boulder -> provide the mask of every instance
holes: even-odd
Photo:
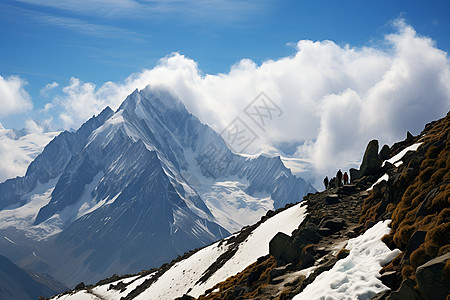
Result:
[[[350,174],[352,181],[368,175],[375,175],[380,173],[381,171],[382,160],[378,154],[378,150],[379,146],[378,144],[378,140],[374,139],[374,140],[370,141],[363,156],[363,160],[360,167],[359,171],[354,169],[350,169]]]
[[[450,258],[450,253],[446,254],[438,257],[418,267],[416,271],[416,277],[419,288],[423,295],[428,299],[445,299],[450,293],[450,278],[444,274],[444,268],[447,262]]]
[[[414,139],[414,137],[409,130],[408,132],[407,130],[407,135],[406,140],[409,141]]]
[[[386,160],[390,158],[390,150],[389,146],[385,144],[381,149],[379,155],[379,156],[382,160]]]
[[[344,227],[345,223],[345,222],[343,219],[339,218],[332,218],[334,219],[330,219],[326,220],[323,224],[323,227],[328,228],[332,231],[335,232],[340,230]]]
[[[81,282],[75,286],[75,290],[80,290],[85,288],[86,287],[84,283],[85,282]]]
[[[434,188],[429,192],[428,193],[423,201],[420,206],[416,214],[416,217],[422,216],[426,216],[428,213],[428,208],[431,204],[433,200],[439,193],[440,185]]]
[[[413,159],[416,155],[416,151],[412,151],[410,150],[405,153],[405,154],[401,159],[401,160],[405,166],[408,166]]]
[[[358,237],[357,236],[357,235],[354,231],[351,231],[347,232],[347,237],[352,238]]]
[[[384,166],[382,168],[382,172],[384,173],[388,173],[388,171],[393,169],[395,166],[395,165],[387,161],[385,161]]]
[[[395,271],[389,271],[384,273],[383,273],[380,278],[383,284],[390,288],[393,288],[397,279],[397,272]]]
[[[419,248],[419,246],[423,243],[424,243],[427,232],[425,231],[418,230],[414,232],[410,239],[406,248],[406,251],[409,256],[413,251],[414,251]]]
[[[321,227],[318,229],[318,233],[323,236],[329,236],[334,233],[333,232],[332,230],[328,228]]]
[[[350,174],[350,182],[353,182],[361,177],[360,175],[360,171],[354,168],[350,168],[349,172]]]
[[[315,262],[315,260],[314,256],[310,253],[303,253],[301,257],[301,264],[302,268],[307,268],[313,266]]]
[[[302,228],[299,230],[294,231],[293,236],[293,243],[298,249],[302,249],[304,246],[318,243],[321,239],[321,237],[318,232],[318,228],[317,227],[310,224],[311,226],[307,226],[306,228]]]
[[[378,140],[373,140],[371,141],[370,141],[366,149],[360,169],[361,175],[362,176],[371,175],[375,175],[379,173],[381,168],[382,161],[378,154]]]
[[[391,300],[420,300],[424,299],[414,290],[415,283],[412,279],[408,278],[406,278],[402,283],[400,287],[397,291],[392,292],[392,294],[386,299]]]
[[[336,204],[340,202],[339,200],[339,196],[336,194],[329,194],[331,195],[327,195],[325,200],[327,204]]]
[[[356,185],[350,184],[348,185],[344,185],[339,188],[338,191],[339,194],[350,195],[354,194],[356,191]]]
[[[269,253],[277,260],[277,265],[281,265],[289,262],[297,263],[300,257],[301,252],[291,241],[290,237],[282,232],[278,232],[271,240],[269,243]]]

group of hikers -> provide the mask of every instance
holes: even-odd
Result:
[[[340,169],[339,169],[336,175],[336,177],[333,177],[329,180],[327,176],[325,177],[323,182],[325,187],[325,189],[336,187],[340,187],[343,183],[343,185],[348,185],[349,183],[349,176],[347,172],[344,173],[344,175]]]

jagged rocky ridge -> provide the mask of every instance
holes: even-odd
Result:
[[[279,232],[270,238],[268,254],[260,257],[247,267],[225,280],[208,287],[197,299],[292,299],[318,278],[351,253],[346,247],[348,240],[369,232],[381,221],[392,219],[391,231],[381,239],[392,249],[388,261],[384,261],[377,276],[383,284],[377,284],[379,293],[368,290],[360,297],[378,299],[445,299],[449,293],[450,267],[449,171],[450,167],[449,142],[450,112],[445,118],[427,125],[422,133],[415,137],[408,133],[407,139],[391,146],[383,146],[378,153],[378,141],[371,141],[366,150],[360,170],[351,171],[354,177],[350,185],[331,189],[320,193],[308,194],[303,201],[307,214],[299,220],[300,224],[291,234]],[[122,278],[117,276],[93,286],[85,287],[66,293],[67,299],[75,299],[83,293],[102,293],[113,299],[145,299],[153,284],[169,272],[203,251],[208,247],[186,254],[169,264],[142,274],[128,275]],[[202,281],[225,265],[222,261],[234,255],[224,252],[213,266],[203,273]],[[282,213],[296,208],[298,204],[286,209],[268,213],[256,227],[271,220]],[[185,295],[179,294],[180,299],[192,299],[192,286],[185,286]],[[172,282],[166,282],[170,286],[175,286],[180,279],[174,277]],[[256,229],[250,226],[235,237]],[[358,285],[364,286],[365,282],[362,277]]]
[[[292,175],[279,158],[262,156],[248,158],[232,153],[219,135],[188,112],[180,100],[164,89],[147,87],[130,95],[115,113],[108,107],[84,124],[75,132],[63,132],[48,144],[43,151],[30,165],[25,176],[8,180],[0,185],[0,233],[9,239],[0,240],[0,251],[20,265],[45,271],[73,287],[78,281],[94,282],[110,274],[133,272],[159,265],[193,248],[207,245],[260,218],[268,209],[281,207],[290,202],[294,202],[315,189],[303,180]],[[212,145],[215,152],[211,154],[204,150]],[[189,179],[194,177],[203,184],[199,186]],[[226,168],[218,167],[225,160]]]

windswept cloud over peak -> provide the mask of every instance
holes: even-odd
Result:
[[[99,87],[73,78],[70,85],[63,89],[64,94],[56,99],[62,109],[61,118],[66,126],[75,127],[109,104],[115,110],[130,92],[137,88],[142,89],[148,84],[166,86],[179,96],[191,112],[218,131],[222,131],[238,116],[258,134],[258,139],[248,148],[249,152],[265,151],[274,153],[280,151],[273,146],[285,143],[298,144],[294,155],[309,160],[319,175],[352,165],[360,158],[368,141],[373,138],[378,138],[381,144],[390,144],[405,137],[407,129],[417,134],[427,122],[444,116],[450,107],[450,66],[447,53],[437,48],[435,43],[429,38],[418,35],[414,29],[402,20],[397,20],[394,25],[395,31],[378,43],[379,47],[353,47],[349,45],[339,45],[331,41],[318,41],[302,40],[298,42],[296,52],[291,56],[265,62],[259,65],[246,58],[238,62],[226,74],[203,74],[196,62],[178,53],[174,53],[160,60],[157,66],[132,75],[121,83],[108,82]],[[273,118],[263,130],[254,125],[244,111],[260,92],[264,92],[284,111],[280,117]]]

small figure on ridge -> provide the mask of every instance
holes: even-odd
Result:
[[[340,169],[339,169],[336,175],[337,185],[337,187],[340,187],[342,182],[342,173]]]
[[[323,181],[325,188],[326,189],[328,189],[329,180],[327,176],[326,176]]]

